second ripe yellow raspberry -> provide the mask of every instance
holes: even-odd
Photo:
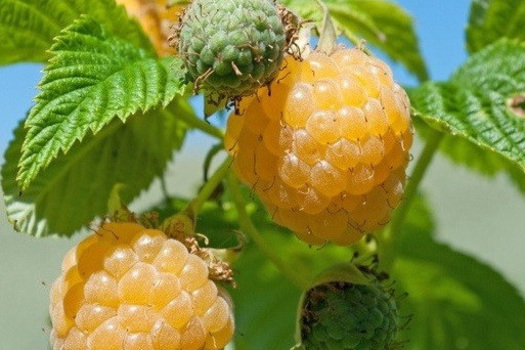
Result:
[[[234,158],[233,168],[241,180],[251,187],[265,205],[275,222],[292,230],[301,239],[311,244],[322,244],[328,241],[347,246],[388,223],[392,210],[400,203],[404,188],[406,168],[413,136],[410,115],[410,103],[404,90],[393,81],[391,70],[385,63],[356,48],[337,50],[329,55],[316,51],[301,62],[287,57],[279,75],[268,90],[260,89],[256,95],[242,100],[237,111],[229,117],[224,145]]]
[[[93,234],[71,249],[64,259],[62,266],[63,273],[53,284],[50,295],[50,314],[53,327],[51,334],[51,346],[55,350],[222,350],[232,338],[234,331],[233,311],[228,298],[210,278],[208,264],[199,256],[189,252],[183,244],[156,229],[147,229],[136,223],[118,222],[104,224]]]

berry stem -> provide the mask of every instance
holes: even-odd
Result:
[[[381,269],[388,271],[391,269],[395,261],[396,256],[399,249],[398,245],[402,234],[401,230],[413,200],[417,194],[419,186],[439,146],[444,134],[437,131],[430,131],[424,148],[416,164],[405,189],[403,201],[397,209],[388,228],[378,235],[379,245],[379,254],[380,258],[379,263]]]
[[[188,203],[186,207],[179,212],[167,218],[160,227],[160,229],[171,237],[184,241],[184,239],[195,234],[196,219],[200,210],[224,178],[228,172],[232,159],[229,157],[223,161],[223,162],[208,181],[204,185],[194,199]]]
[[[310,283],[292,268],[282,260],[272,247],[266,242],[254,224],[246,210],[246,204],[241,191],[239,183],[233,173],[230,173],[227,179],[228,186],[231,190],[234,203],[238,212],[240,228],[247,234],[248,234],[258,247],[278,269],[284,275],[293,283],[302,290],[306,290]]]
[[[332,20],[328,9],[325,3],[321,0],[316,0],[318,4],[321,8],[323,13],[323,18],[321,31],[317,49],[326,53],[327,54],[331,54],[335,49],[336,44],[337,40],[337,35],[335,27]]]
[[[227,157],[222,163],[211,177],[207,181],[201,189],[198,194],[188,205],[185,211],[191,213],[195,218],[198,214],[202,207],[214,192],[217,187],[222,181],[226,176],[231,165],[232,161],[231,157]]]
[[[186,124],[191,127],[199,130],[209,135],[222,141],[224,136],[223,131],[219,129],[207,122],[196,116],[193,110],[190,105],[184,104],[176,104],[177,108],[168,108],[163,110],[164,113],[168,113],[178,119],[182,121]]]

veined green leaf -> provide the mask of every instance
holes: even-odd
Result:
[[[469,21],[466,31],[467,48],[470,53],[474,53],[480,50],[486,46],[495,42],[502,38],[518,39],[521,41],[525,40],[525,32],[523,29],[525,26],[525,2],[518,0],[474,0],[471,5]]]
[[[350,0],[325,0],[330,12],[337,24],[350,39],[357,34],[365,39],[386,53],[393,59],[401,63],[422,81],[428,79],[428,74],[425,63],[420,52],[418,41],[415,31],[412,18],[405,10],[398,5],[386,0],[372,0],[368,1]]]
[[[105,28],[114,35],[153,52],[153,48],[149,40],[144,34],[136,21],[129,19],[124,8],[109,0],[13,0],[1,0],[0,5],[0,60],[0,65],[23,61],[42,62],[50,57],[46,51],[53,44],[53,38],[58,35],[60,31],[82,15],[88,15],[100,23],[104,24]]]
[[[483,168],[478,159],[469,159],[477,154],[471,147],[477,147],[496,155],[480,156],[487,161],[485,173],[494,173],[499,169],[507,169],[516,179],[516,169],[525,172],[525,117],[516,109],[511,108],[512,100],[525,94],[525,44],[507,40],[502,40],[497,43],[489,46],[471,57],[452,77],[450,82],[444,83],[429,82],[410,92],[412,104],[421,113],[421,117],[431,126],[454,137],[468,141],[471,146],[467,147],[465,141],[455,146],[450,139],[445,142],[446,149],[454,154],[453,159],[464,160],[473,168]],[[523,180],[517,183],[523,187]]]
[[[400,302],[400,314],[413,318],[406,329],[400,332],[398,340],[407,340],[405,348],[409,350],[475,349],[480,350],[504,349],[513,350],[521,349],[525,343],[525,336],[521,330],[525,327],[525,302],[514,287],[504,280],[501,275],[488,266],[467,255],[457,252],[445,245],[435,242],[430,234],[423,234],[432,228],[422,229],[421,224],[421,212],[415,213],[411,212],[403,230],[404,234],[400,243],[400,257],[396,263],[394,276],[397,280],[398,292],[407,292],[408,296]]]
[[[55,234],[68,236],[86,225],[96,217],[106,215],[108,198],[112,189],[115,184],[123,184],[122,199],[128,203],[149,186],[154,177],[161,175],[176,149],[181,147],[187,127],[177,119],[177,112],[182,109],[192,109],[182,99],[164,110],[160,109],[152,110],[143,115],[139,113],[129,118],[124,125],[121,120],[114,120],[106,126],[96,135],[89,135],[80,143],[76,143],[67,154],[61,156],[51,163],[28,187],[25,191],[21,192],[15,181],[16,169],[26,131],[21,125],[16,131],[15,138],[6,151],[5,163],[2,169],[2,183],[8,218],[16,230],[36,236],[43,236]]]
[[[95,134],[115,118],[125,121],[129,116],[139,111],[144,112],[157,105],[167,105],[177,94],[181,94],[184,88],[182,71],[178,67],[178,61],[172,58],[158,60],[153,54],[110,34],[104,27],[88,17],[83,17],[67,28],[59,35],[51,49],[53,56],[45,70],[45,74],[39,85],[41,92],[36,98],[36,104],[29,113],[25,126],[28,130],[23,146],[17,179],[22,190],[26,189],[39,173],[62,153],[67,153],[75,142],[82,140],[90,132]]]

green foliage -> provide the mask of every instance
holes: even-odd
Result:
[[[323,18],[323,14],[320,5],[315,1],[293,0],[282,0],[278,1],[291,10],[299,16],[305,19],[312,21],[317,25],[320,25]]]
[[[408,291],[408,296],[400,302],[400,314],[413,317],[406,329],[400,333],[398,340],[408,340],[406,350],[470,349],[483,350],[501,349],[516,350],[521,349],[525,343],[525,335],[522,331],[525,326],[525,302],[514,287],[505,281],[503,277],[489,266],[432,239],[432,226],[421,225],[425,221],[430,222],[430,213],[422,211],[420,206],[419,210],[411,212],[403,228],[404,233],[400,243],[400,256],[395,267],[394,276],[397,280],[398,292]],[[421,219],[424,215],[429,219]]]
[[[393,59],[398,61],[404,65],[422,81],[428,79],[428,73],[419,49],[418,41],[411,16],[397,4],[384,0],[361,1],[339,0],[325,0],[335,21],[350,38],[356,33],[382,50]]]
[[[450,135],[455,139],[447,139],[444,146],[456,161],[466,162],[471,168],[481,170],[485,173],[492,174],[501,169],[507,170],[523,189],[523,180],[515,173],[525,171],[525,119],[512,109],[509,104],[512,99],[525,93],[525,44],[503,39],[472,56],[452,77],[449,82],[442,83],[428,82],[410,91],[412,104],[422,114],[418,115],[434,128]]]
[[[166,110],[156,109],[143,115],[139,113],[129,118],[125,124],[118,120],[113,120],[96,135],[86,136],[82,143],[75,143],[67,154],[61,156],[54,161],[21,193],[15,181],[16,168],[27,131],[21,126],[17,129],[14,140],[7,149],[5,157],[6,162],[2,169],[2,183],[8,218],[16,230],[36,236],[44,236],[54,234],[69,236],[77,230],[88,225],[96,216],[100,217],[106,215],[108,197],[114,185],[123,183],[122,200],[129,202],[149,186],[153,178],[162,174],[175,149],[181,148],[187,126],[177,119],[177,111],[191,108],[182,100],[169,106]]]
[[[165,106],[178,94],[183,92],[182,72],[175,69],[177,61],[173,59],[158,60],[153,54],[110,34],[104,27],[88,17],[83,17],[67,28],[58,36],[50,50],[53,57],[45,69],[45,75],[39,85],[41,92],[36,98],[36,104],[32,109],[25,123],[28,133],[23,145],[17,178],[22,190],[26,189],[39,173],[63,152],[67,153],[76,141],[80,141],[86,137],[90,131],[95,134],[116,117],[123,121],[139,110],[143,112],[160,104]]]
[[[50,57],[47,51],[53,42],[53,38],[64,28],[69,25],[82,14],[87,15],[101,23],[114,35],[153,52],[153,49],[149,41],[145,36],[136,22],[129,19],[123,7],[117,5],[115,1],[101,0],[70,0],[66,1],[60,0],[1,0],[0,5],[0,60],[0,65],[24,61],[43,62]]]
[[[347,37],[357,43],[362,38],[381,49],[393,59],[398,61],[404,65],[422,81],[428,79],[428,73],[423,59],[419,50],[419,46],[411,16],[400,6],[387,0],[373,0],[369,1],[349,0],[324,0],[335,23]],[[319,23],[322,19],[319,5],[314,1],[284,0],[283,3],[289,6],[303,17]]]
[[[468,26],[466,30],[467,48],[469,52],[474,53],[504,37],[509,38],[515,38],[521,41],[525,40],[525,32],[523,29],[525,26],[525,2],[518,0],[472,0]]]

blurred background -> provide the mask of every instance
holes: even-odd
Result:
[[[422,185],[435,212],[439,239],[490,264],[499,271],[525,295],[525,276],[522,265],[525,261],[523,250],[525,246],[525,199],[502,175],[491,180],[454,165],[438,154]],[[38,239],[14,232],[6,220],[4,202],[0,201],[0,300],[0,350],[47,349],[49,327],[47,317],[48,291],[53,280],[58,276],[61,259],[67,250],[83,237],[79,234],[71,239],[46,238]],[[413,15],[423,54],[433,80],[445,80],[466,57],[464,45],[464,30],[468,15],[469,1],[463,0],[433,1],[409,0],[397,0]],[[0,152],[3,154],[12,136],[12,131],[32,104],[32,99],[37,93],[36,86],[41,77],[42,65],[19,64],[0,68]],[[201,176],[201,162],[212,141],[199,132],[192,132],[186,140],[183,150],[169,166],[166,175],[169,194],[191,195],[195,191]],[[131,205],[132,210],[140,210],[162,199],[158,180]],[[393,70],[397,81],[404,85],[414,85],[417,81],[398,64],[393,64]],[[416,158],[421,148],[421,143],[416,143],[413,152]]]

